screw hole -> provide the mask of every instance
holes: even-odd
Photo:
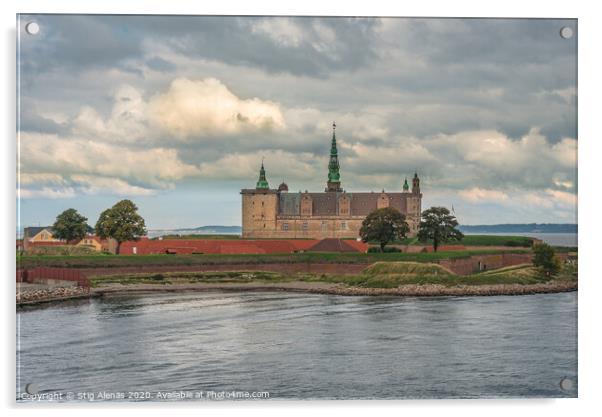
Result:
[[[572,38],[573,34],[573,29],[567,26],[560,29],[560,36],[564,39],[568,39]]]
[[[25,29],[28,34],[32,35],[36,35],[38,34],[40,29],[39,25],[35,22],[30,22],[26,24]]]

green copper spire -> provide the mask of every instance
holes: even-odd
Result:
[[[410,191],[409,190],[409,185],[406,177],[404,183],[403,187],[403,191],[406,192]]]
[[[269,189],[269,185],[266,179],[264,165],[262,159],[262,166],[261,164],[259,179],[256,186],[257,189]]]
[[[336,143],[336,136],[335,132],[336,126],[335,122],[333,122],[333,133],[331,145],[329,165],[328,166],[328,179],[326,191],[341,191],[340,182],[340,175],[339,168],[338,153]]]

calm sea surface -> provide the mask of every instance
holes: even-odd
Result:
[[[575,397],[577,378],[576,327],[577,293],[520,296],[412,298],[380,297],[356,297],[287,293],[194,293],[112,296],[17,311],[20,335],[17,353],[17,394],[24,392],[25,383],[34,383],[40,393],[195,391],[268,391],[271,399],[306,399],[486,397]],[[560,380],[568,377],[574,384],[573,389],[561,390]]]
[[[578,233],[522,233],[518,232],[516,233],[469,233],[467,234],[486,235],[492,235],[505,236],[509,235],[516,236],[522,236],[533,237],[541,240],[551,245],[560,246],[565,246],[574,247],[578,246]]]

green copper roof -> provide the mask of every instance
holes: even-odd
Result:
[[[406,177],[404,183],[403,188],[404,192],[405,191],[409,190],[409,187],[408,182]]]
[[[328,182],[340,182],[340,177],[338,155],[335,132],[336,125],[333,121],[333,133],[331,145],[329,165],[328,166],[329,171],[328,176]]]
[[[264,166],[262,161],[262,166],[261,164],[259,179],[256,186],[257,189],[269,189],[269,185],[266,179]]]

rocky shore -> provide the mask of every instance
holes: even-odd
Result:
[[[575,291],[579,288],[577,282],[559,281],[552,281],[547,283],[525,285],[517,284],[476,285],[448,286],[432,284],[416,285],[405,285],[395,288],[375,288],[353,287],[337,284],[317,282],[255,283],[247,283],[243,284],[233,283],[209,284],[205,283],[160,285],[152,284],[126,285],[114,284],[93,289],[92,293],[98,295],[141,292],[173,292],[196,291],[281,291],[300,292],[349,296],[484,296],[507,295],[523,295],[543,293],[554,293]]]
[[[577,282],[551,282],[549,283],[524,285],[516,284],[477,285],[469,286],[456,286],[450,287],[442,285],[429,284],[421,285],[405,285],[395,288],[386,289],[382,288],[338,287],[319,290],[311,290],[311,292],[349,296],[365,295],[374,296],[489,296],[512,295],[523,295],[577,291],[578,287]]]
[[[60,287],[44,289],[35,289],[20,291],[16,293],[16,301],[17,305],[26,305],[54,301],[59,301],[77,298],[90,297],[90,289],[82,287],[73,286],[71,287]]]

